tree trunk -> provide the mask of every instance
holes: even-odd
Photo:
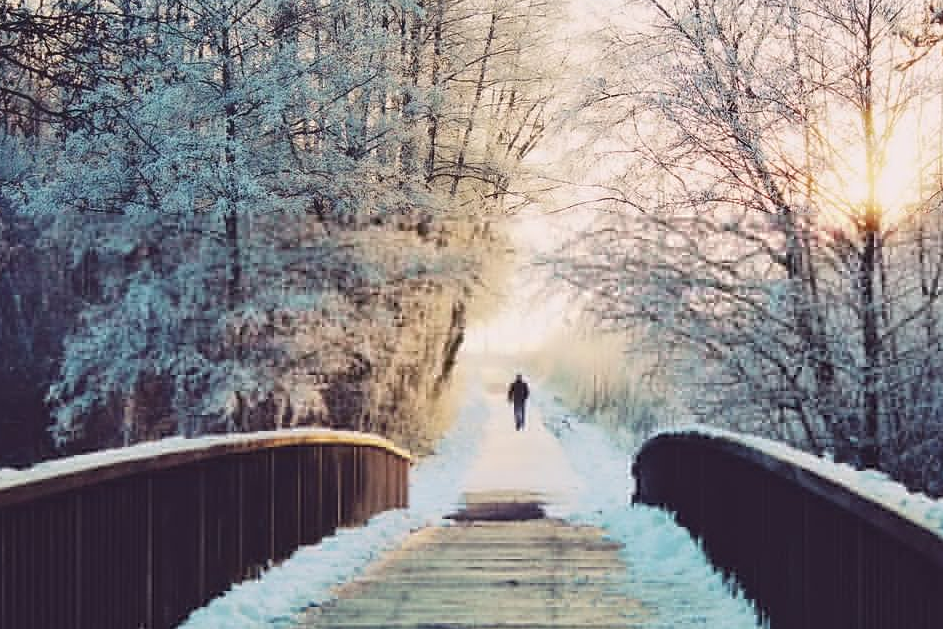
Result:
[[[482,57],[481,66],[474,98],[469,111],[467,124],[464,130],[457,159],[449,196],[455,197],[463,173],[467,151],[474,125],[475,117],[483,94],[488,62],[495,35],[497,16],[497,10],[494,6]]]
[[[436,0],[435,19],[433,42],[433,55],[430,85],[434,88],[438,87],[439,75],[441,71],[444,12],[444,0]],[[428,149],[425,161],[425,174],[426,182],[430,183],[434,176],[438,135],[438,112],[432,111],[429,117],[427,132],[428,140]]]
[[[232,92],[232,79],[233,71],[229,28],[223,28],[221,32],[222,82],[222,91],[225,102],[225,193],[227,197],[228,207],[224,218],[225,238],[228,250],[228,268],[226,293],[229,310],[234,309],[241,299],[242,270],[238,213],[238,197],[234,175],[235,159],[234,145],[236,138],[236,107],[230,96]]]
[[[863,246],[860,253],[858,276],[861,301],[860,310],[865,366],[863,381],[863,399],[864,427],[860,450],[862,467],[878,469],[880,461],[880,418],[881,404],[879,387],[881,382],[881,358],[882,350],[879,332],[879,305],[875,285],[877,277],[880,241],[879,231],[881,220],[876,191],[877,166],[879,158],[874,119],[872,85],[871,32],[867,31],[865,42],[865,55],[863,72],[862,119],[864,133],[867,183],[867,198],[863,220],[860,224]]]

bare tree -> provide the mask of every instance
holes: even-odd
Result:
[[[906,476],[901,465],[909,450],[924,447],[925,427],[939,424],[914,382],[926,383],[916,365],[940,364],[936,327],[932,323],[939,306],[941,252],[936,222],[924,214],[937,197],[917,182],[887,181],[902,162],[916,173],[924,170],[937,126],[917,116],[919,102],[938,102],[928,70],[901,63],[910,57],[899,34],[920,17],[909,3],[890,0],[747,2],[696,0],[673,4],[649,0],[633,4],[646,18],[632,28],[611,29],[606,66],[620,69],[593,81],[583,107],[588,128],[607,132],[601,145],[619,158],[616,178],[600,183],[609,204],[596,229],[577,239],[558,263],[559,274],[594,297],[589,302],[601,319],[619,327],[645,325],[676,348],[676,373],[694,415],[783,438],[813,450]]]

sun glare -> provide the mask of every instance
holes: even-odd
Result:
[[[875,200],[884,226],[892,225],[904,220],[921,200],[924,170],[923,155],[929,154],[922,145],[927,139],[916,113],[907,113],[895,124],[879,155],[874,185]],[[818,186],[825,208],[825,220],[832,222],[853,222],[862,218],[868,204],[869,190],[867,156],[863,141],[846,142],[833,148],[832,168],[819,175]],[[840,132],[834,132],[832,137],[841,137]]]

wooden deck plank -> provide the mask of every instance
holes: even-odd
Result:
[[[361,577],[337,590],[338,598],[330,604],[305,612],[298,627],[309,629],[615,629],[643,627],[650,614],[621,590],[627,567],[619,555],[621,545],[608,539],[601,529],[545,518],[516,521],[503,519],[508,514],[531,512],[519,505],[530,500],[539,505],[535,496],[509,494],[466,497],[467,514],[496,519],[490,522],[460,516],[456,525],[425,529],[411,536],[399,549],[388,554]],[[511,510],[500,514],[500,499],[516,504]]]

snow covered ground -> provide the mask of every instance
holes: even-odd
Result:
[[[610,537],[624,544],[623,555],[628,566],[625,590],[652,612],[651,629],[683,629],[691,627],[709,627],[713,629],[754,629],[760,625],[752,604],[733,590],[708,562],[703,552],[684,528],[677,525],[669,514],[647,506],[630,504],[635,482],[631,474],[631,454],[614,447],[605,433],[594,425],[582,422],[554,401],[551,395],[544,393],[536,396],[536,414],[558,439],[569,463],[590,490],[581,493],[578,506],[568,514],[571,520],[597,525],[605,529]]]
[[[385,551],[396,547],[414,530],[430,524],[449,525],[440,518],[455,509],[465,491],[518,490],[539,492],[550,498],[549,513],[601,526],[626,546],[624,553],[629,568],[625,585],[629,594],[654,612],[653,628],[710,627],[716,629],[756,628],[757,620],[750,604],[732,593],[684,529],[659,510],[631,506],[630,455],[615,449],[596,427],[578,422],[552,403],[550,395],[537,395],[524,432],[515,432],[511,412],[504,399],[506,373],[483,368],[470,377],[460,418],[434,454],[411,471],[410,508],[381,514],[359,529],[343,530],[315,546],[299,549],[289,560],[267,572],[261,579],[240,584],[190,616],[184,629],[216,629],[239,627],[289,627],[298,611],[330,601],[333,587],[354,577]]]
[[[565,516],[578,508],[580,497],[586,486],[568,461],[567,455],[560,442],[539,420],[539,411],[529,407],[524,431],[515,431],[512,409],[504,398],[505,383],[496,382],[490,386],[491,393],[485,396],[488,411],[481,425],[480,453],[465,476],[462,486],[464,492],[486,492],[508,490],[542,494],[549,503],[546,508],[550,515]]]

